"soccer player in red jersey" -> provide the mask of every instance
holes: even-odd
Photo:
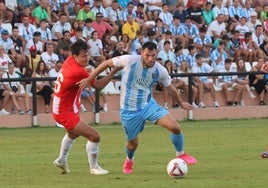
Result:
[[[87,125],[84,121],[80,119],[79,112],[81,91],[76,83],[83,79],[88,77],[89,75],[85,68],[88,64],[89,60],[89,52],[88,54],[89,46],[85,41],[79,40],[71,46],[72,55],[67,58],[62,67],[61,72],[57,78],[55,86],[54,96],[53,101],[53,116],[56,121],[64,126],[67,132],[67,134],[63,137],[59,156],[53,163],[58,167],[62,169],[62,173],[68,173],[69,171],[67,161],[68,155],[71,149],[73,144],[78,137],[81,136],[85,137],[88,140],[86,146],[86,151],[88,156],[88,160],[90,168],[90,173],[95,175],[108,174],[109,172],[101,168],[98,164],[98,157],[100,137],[99,133],[92,127]],[[114,68],[109,75],[98,80],[93,80],[90,84],[92,88],[101,89],[106,86],[118,69]]]

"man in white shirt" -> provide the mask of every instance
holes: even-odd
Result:
[[[59,58],[57,54],[52,51],[54,51],[54,47],[53,43],[48,43],[47,42],[46,47],[47,50],[41,54],[41,57],[42,59],[46,64],[49,70],[50,69],[55,67],[55,63],[59,60]]]
[[[219,14],[217,18],[210,24],[207,31],[207,35],[211,37],[214,40],[218,38],[222,38],[222,36],[226,34],[226,27],[224,21],[225,18],[223,14]]]

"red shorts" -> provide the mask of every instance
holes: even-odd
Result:
[[[80,117],[78,113],[64,113],[66,114],[61,114],[59,115],[53,114],[53,116],[56,122],[60,123],[61,124],[65,127],[66,130],[71,130],[77,125],[80,120]]]

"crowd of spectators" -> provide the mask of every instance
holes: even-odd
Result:
[[[142,45],[149,40],[158,45],[158,61],[166,67],[170,74],[185,72],[195,72],[199,73],[247,71],[239,66],[239,62],[249,63],[253,71],[259,70],[259,61],[266,61],[268,53],[268,1],[248,0],[68,0],[18,0],[14,1],[0,0],[0,77],[8,71],[10,62],[14,64],[15,72],[24,77],[41,77],[57,75],[59,67],[70,54],[70,45],[80,39],[87,41],[90,47],[90,60],[89,64],[93,69],[106,59],[125,54],[140,54]],[[215,84],[222,88],[227,104],[232,106],[245,105],[244,96],[247,91],[252,98],[256,97],[251,91],[250,86],[254,87],[260,98],[260,105],[264,105],[264,95],[267,86],[265,76],[257,75],[253,78],[244,77],[232,76],[226,76],[212,79],[205,77],[194,77],[192,107],[204,108],[203,93],[209,90],[214,102],[214,107],[219,107],[215,94]],[[37,93],[44,97],[45,109],[49,113],[49,99],[53,92],[53,83],[39,83]],[[6,101],[17,93],[3,83],[1,87],[1,97]],[[183,92],[188,93],[186,80],[178,77],[172,81],[177,89]],[[232,100],[228,93],[228,88],[235,90],[235,96]],[[0,114],[9,114],[3,105]],[[165,106],[168,108],[167,100],[168,94],[164,93]],[[178,104],[172,104],[175,108]],[[23,114],[22,110],[18,109]]]

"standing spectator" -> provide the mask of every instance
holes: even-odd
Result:
[[[219,105],[217,101],[216,102],[216,97],[215,92],[214,83],[209,81],[207,76],[195,76],[194,79],[194,83],[195,85],[198,89],[198,97],[199,105],[197,105],[201,108],[205,108],[206,106],[203,101],[203,97],[204,93],[205,90],[209,91],[210,94],[214,102],[214,104],[213,102],[214,107],[219,107]],[[196,57],[196,65],[193,66],[191,70],[192,70],[193,73],[209,73],[213,72],[213,68],[208,64],[203,62],[202,57],[200,54],[197,54]]]
[[[18,81],[16,82],[5,82],[3,83],[6,90],[12,93],[16,98],[21,97],[23,96],[26,109],[25,113],[29,115],[33,114],[32,113],[30,106],[30,103],[29,96],[25,91],[24,86]],[[8,66],[8,72],[7,72],[4,74],[3,74],[2,78],[19,78],[18,73],[17,75],[14,71],[14,67],[15,69],[14,63],[9,63]],[[15,105],[17,108],[20,115],[23,115],[24,113],[24,111],[19,108],[21,107]]]
[[[49,81],[37,81],[36,84],[36,93],[37,95],[41,95],[43,97],[45,106],[45,112],[48,113],[49,113],[50,109],[50,106],[51,96],[53,92],[53,91],[49,84]],[[32,75],[33,78],[43,78],[48,77],[48,69],[45,62],[43,61],[39,61],[35,70]]]
[[[47,67],[48,69],[49,70],[55,67],[55,64],[59,59],[58,55],[55,53],[54,52],[54,47],[53,43],[47,43],[46,46],[46,51],[44,51],[41,55],[41,57],[43,61],[46,65],[46,69]]]
[[[92,22],[92,28],[96,31],[97,31],[99,39],[103,40],[102,39],[103,37],[106,32],[110,32],[109,33],[112,37],[116,31],[112,29],[114,28],[113,27],[105,21],[103,19],[103,14],[101,13],[96,13],[96,20]]]
[[[53,26],[51,30],[52,38],[52,40],[56,41],[60,40],[63,36],[63,31],[67,31],[71,32],[71,25],[69,21],[68,23],[68,18],[66,14],[62,13],[60,16],[59,21],[56,22]]]

